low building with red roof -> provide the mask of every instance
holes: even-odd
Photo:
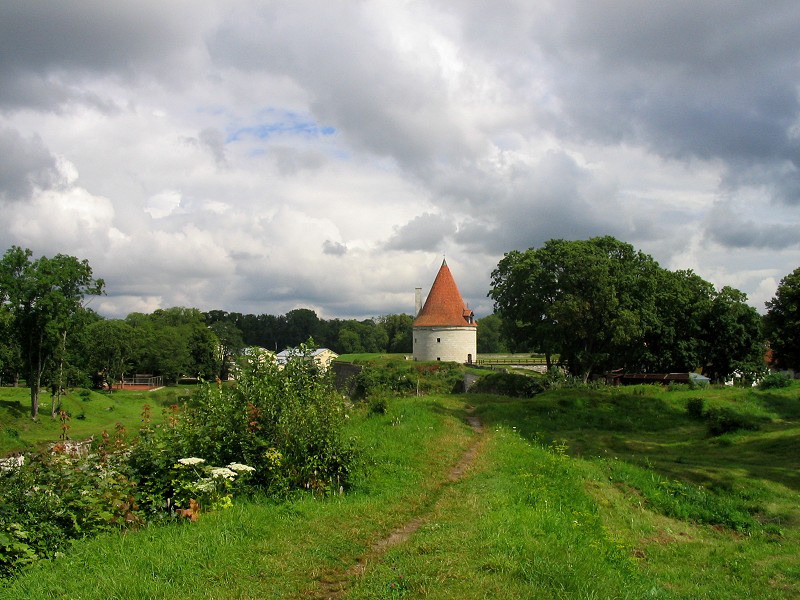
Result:
[[[477,324],[473,312],[464,302],[447,263],[443,261],[423,307],[418,312],[412,325],[413,335],[413,359],[420,361],[450,361],[464,363],[471,363],[475,361],[477,352]]]

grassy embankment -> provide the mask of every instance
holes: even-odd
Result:
[[[321,501],[306,497],[282,504],[253,501],[205,517],[195,524],[180,524],[123,535],[106,535],[78,544],[69,556],[30,570],[0,593],[0,598],[271,598],[324,597],[332,582],[346,582],[346,598],[407,597],[452,598],[783,598],[800,596],[800,486],[796,451],[800,444],[800,387],[773,391],[719,389],[674,391],[646,387],[596,390],[557,390],[526,400],[489,395],[435,396],[391,400],[386,415],[355,413],[349,431],[359,437],[368,461],[354,489],[346,495]],[[702,397],[706,408],[727,407],[758,428],[710,438],[706,421],[686,415],[687,400]],[[474,463],[459,481],[448,482],[448,474],[467,448],[478,439],[481,445]],[[419,527],[406,541],[376,550],[394,529],[417,518]],[[481,434],[464,424],[468,413],[479,416],[485,425]]]
[[[191,388],[171,387],[148,392],[140,391],[117,391],[110,393],[79,389],[70,390],[62,399],[62,409],[67,412],[68,439],[83,440],[93,435],[98,437],[104,430],[113,435],[118,422],[129,430],[137,429],[141,425],[144,406],[149,405],[153,424],[163,421],[162,409],[172,403],[178,402],[190,392]],[[36,449],[47,443],[59,440],[62,434],[62,423],[59,417],[51,418],[51,400],[49,394],[43,392],[40,398],[40,411],[37,420],[30,419],[30,392],[28,388],[0,387],[0,457],[12,452]]]

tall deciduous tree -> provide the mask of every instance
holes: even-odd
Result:
[[[377,321],[378,325],[385,330],[388,338],[388,344],[385,350],[391,353],[411,353],[413,349],[412,327],[413,319],[409,314],[391,314],[379,317]]]
[[[108,384],[110,390],[114,384],[121,380],[130,367],[133,356],[135,333],[134,328],[123,320],[99,320],[87,326],[84,344],[87,364],[93,376],[98,377]]]
[[[776,365],[781,368],[800,371],[800,267],[782,279],[773,298],[766,303],[767,311],[765,318],[765,324],[770,345]]]
[[[655,318],[653,292],[658,265],[652,258],[613,238],[606,236],[583,241],[549,240],[542,248],[506,254],[492,274],[493,287],[489,294],[502,318],[508,337],[516,343],[545,353],[549,363],[551,354],[557,353],[573,374],[587,380],[592,373],[634,360],[642,347],[648,323]]]
[[[707,329],[708,335],[707,352],[702,371],[714,381],[722,381],[737,373],[743,378],[751,381],[762,374],[764,366],[764,349],[761,324],[762,320],[755,308],[748,305],[746,295],[741,291],[725,286],[715,296],[710,307]]]
[[[38,416],[40,391],[43,374],[54,356],[64,344],[76,314],[82,310],[85,296],[103,293],[104,283],[102,279],[94,279],[88,261],[69,256],[59,254],[52,258],[43,257],[32,261],[32,251],[14,246],[6,252],[0,264],[0,299],[12,315],[15,340],[19,346],[22,361],[27,373],[27,381],[31,391],[31,417]]]
[[[245,345],[241,331],[231,321],[221,320],[216,320],[210,327],[211,331],[216,335],[219,341],[218,356],[220,364],[220,378],[224,380],[228,379],[230,367],[234,360],[241,352]]]
[[[546,354],[557,353],[573,374],[586,380],[590,374],[613,368],[651,372],[702,370],[716,380],[727,378],[736,371],[751,375],[760,368],[763,350],[757,311],[747,304],[744,293],[727,287],[717,292],[713,286],[690,271],[670,272],[660,268],[652,258],[611,237],[603,237],[582,241],[549,240],[541,248],[507,253],[493,273],[493,287],[489,294],[502,318],[505,332],[517,349],[538,350]]]

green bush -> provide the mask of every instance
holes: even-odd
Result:
[[[282,494],[292,489],[308,489],[322,495],[348,485],[355,456],[354,443],[343,438],[342,430],[347,411],[344,399],[335,391],[331,376],[321,371],[306,353],[291,360],[280,369],[274,364],[254,361],[242,368],[235,386],[206,384],[160,428],[146,436],[133,450],[131,460],[136,477],[152,500],[175,497],[172,468],[180,458],[198,457],[214,465],[240,463],[255,468],[251,481],[252,485],[271,494]]]
[[[380,415],[388,413],[388,399],[384,396],[379,397],[375,396],[369,400],[369,413],[371,414]]]
[[[86,457],[80,457],[57,451],[29,457],[21,467],[0,471],[0,533],[0,578],[7,578],[23,567],[43,558],[51,558],[66,551],[70,541],[100,532],[137,526],[144,521],[135,499],[135,483],[126,476],[122,467],[124,455],[99,452]]]
[[[695,419],[702,419],[704,415],[704,401],[702,398],[694,397],[688,399],[687,404],[686,411],[689,416]]]
[[[491,372],[479,378],[470,388],[470,393],[489,393],[514,397],[524,398],[531,397],[544,391],[543,378],[511,373]]]
[[[774,389],[788,387],[791,383],[792,380],[790,376],[784,373],[770,373],[764,377],[759,384],[759,388],[763,390],[770,389]]]
[[[739,414],[728,408],[713,408],[706,411],[705,415],[709,435],[714,436],[718,436],[740,430],[755,430],[759,429],[759,425],[752,418]]]

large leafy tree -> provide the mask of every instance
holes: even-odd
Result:
[[[0,304],[0,382],[12,381],[16,387],[22,366],[19,346],[14,339],[14,333],[15,329],[13,315],[6,304]]]
[[[708,345],[710,341],[708,333],[709,315],[716,292],[713,285],[706,281],[690,270],[675,271],[661,270],[657,274],[657,283],[654,293],[657,317],[652,323],[646,336],[641,365],[642,369],[649,372],[682,372],[693,371],[702,366],[708,353]]]
[[[773,298],[766,303],[767,311],[765,318],[766,331],[775,362],[778,367],[800,371],[800,266],[782,279]]]
[[[540,248],[507,253],[492,274],[492,289],[489,294],[495,302],[495,308],[502,318],[506,334],[517,350],[523,347],[544,352],[549,364],[552,353],[558,353],[572,374],[587,380],[592,373],[639,359],[648,325],[655,319],[653,292],[658,265],[652,258],[611,237],[607,236],[580,241],[550,240]]]
[[[378,326],[385,330],[388,338],[388,343],[386,350],[392,353],[411,353],[413,350],[413,338],[412,331],[413,317],[407,314],[392,314],[379,317],[377,321]]]
[[[503,321],[504,332],[515,350],[540,350],[548,356],[557,354],[570,371],[586,380],[590,374],[614,368],[652,372],[702,370],[718,381],[738,371],[746,375],[759,370],[763,351],[758,315],[743,293],[727,287],[717,292],[714,286],[690,271],[671,272],[663,269],[650,257],[611,237],[602,237],[583,241],[549,240],[541,248],[507,253],[492,274],[493,286],[490,294]]]
[[[210,330],[215,334],[219,341],[218,354],[218,358],[220,365],[220,377],[224,380],[228,379],[230,367],[236,358],[241,352],[245,346],[242,333],[231,321],[223,320],[219,320],[210,325]]]
[[[99,320],[87,326],[84,337],[84,349],[87,365],[93,376],[112,386],[123,378],[130,368],[134,351],[135,331],[131,325],[122,320]]]
[[[35,418],[39,410],[39,395],[43,375],[47,369],[52,367],[54,357],[65,344],[71,329],[77,321],[76,314],[83,309],[84,297],[103,293],[104,283],[102,279],[95,279],[88,261],[65,255],[59,254],[52,258],[42,257],[32,261],[32,251],[14,246],[5,253],[0,263],[0,300],[10,314],[13,322],[13,337],[20,350],[20,359],[27,374],[27,382],[31,392],[31,416]]]
[[[754,307],[748,305],[746,295],[741,291],[725,286],[715,295],[709,311],[707,328],[708,340],[703,372],[714,381],[722,381],[737,373],[746,380],[751,380],[760,375],[764,365],[764,349],[761,323],[762,319]]]

